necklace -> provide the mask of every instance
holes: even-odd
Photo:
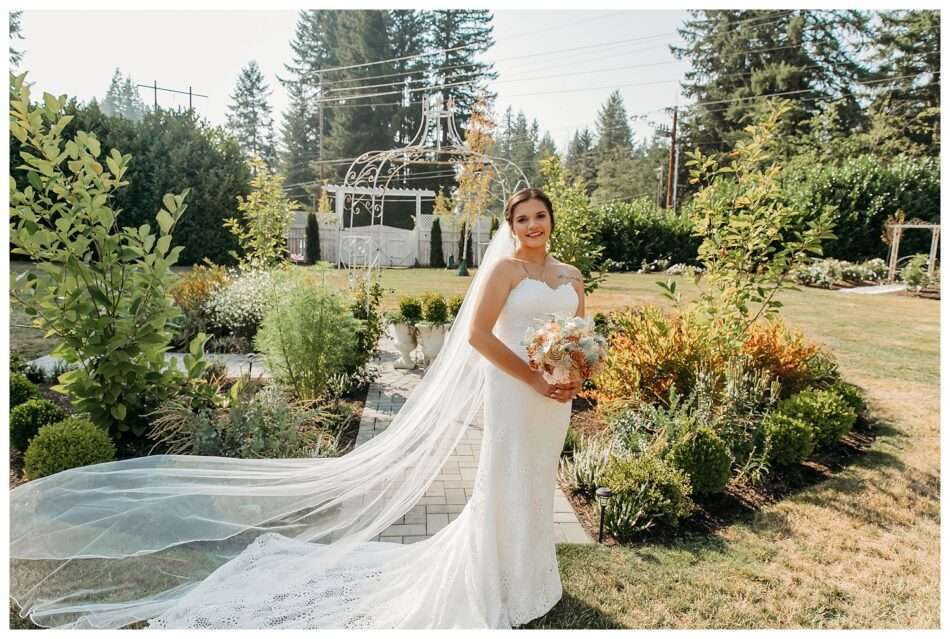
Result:
[[[548,255],[546,252],[544,259],[541,272],[537,278],[534,278],[541,280],[546,269],[548,262]],[[530,261],[519,258],[512,258],[522,263],[523,268],[528,276],[532,275],[527,271],[527,268],[523,265],[526,263],[530,263],[534,265],[535,263]]]

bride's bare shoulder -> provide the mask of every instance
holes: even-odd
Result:
[[[490,269],[487,275],[487,281],[493,285],[499,286],[503,284],[512,285],[516,275],[517,262],[506,255],[505,257],[500,257]]]
[[[561,279],[583,281],[583,276],[579,269],[573,265],[563,262],[552,257],[558,270],[560,280]]]

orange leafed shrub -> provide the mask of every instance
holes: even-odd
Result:
[[[719,369],[715,362],[717,358],[704,328],[688,315],[678,316],[668,315],[656,306],[625,309],[611,313],[607,320],[609,339],[608,355],[603,368],[592,380],[597,387],[588,394],[598,402],[598,406],[606,410],[621,404],[642,401],[652,403],[665,402],[674,383],[679,392],[687,393],[695,381],[697,370],[702,364]]]
[[[201,307],[208,298],[216,285],[224,286],[228,283],[229,277],[224,267],[219,265],[195,265],[193,269],[180,278],[171,289],[171,293],[177,305],[185,312],[190,314],[200,311]]]
[[[769,371],[775,377],[781,381],[784,393],[794,392],[808,385],[809,377],[808,361],[820,351],[819,345],[807,342],[801,331],[791,331],[780,321],[756,322],[749,329],[742,349],[750,357],[755,367]]]

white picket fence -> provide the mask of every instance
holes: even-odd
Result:
[[[320,222],[320,260],[337,263],[340,234],[344,237],[343,246],[346,253],[347,238],[369,237],[374,251],[378,252],[379,266],[394,267],[429,266],[431,229],[433,215],[421,214],[417,220],[416,228],[410,230],[384,225],[363,226],[340,229],[338,225]],[[305,255],[306,235],[306,214],[299,212],[287,235],[288,247],[291,254]],[[489,241],[490,219],[483,216],[477,226],[477,232],[473,231],[468,249],[476,266]],[[459,229],[453,223],[442,220],[441,225],[443,257],[448,261],[449,256],[453,256],[458,264],[459,256],[458,251]]]

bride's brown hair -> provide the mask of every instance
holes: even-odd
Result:
[[[514,209],[518,204],[531,199],[538,199],[543,202],[551,219],[551,232],[553,233],[555,222],[555,218],[552,204],[550,199],[541,189],[533,188],[525,188],[514,193],[508,200],[505,206],[504,213],[505,218],[509,226],[513,228],[513,223],[512,218]]]

